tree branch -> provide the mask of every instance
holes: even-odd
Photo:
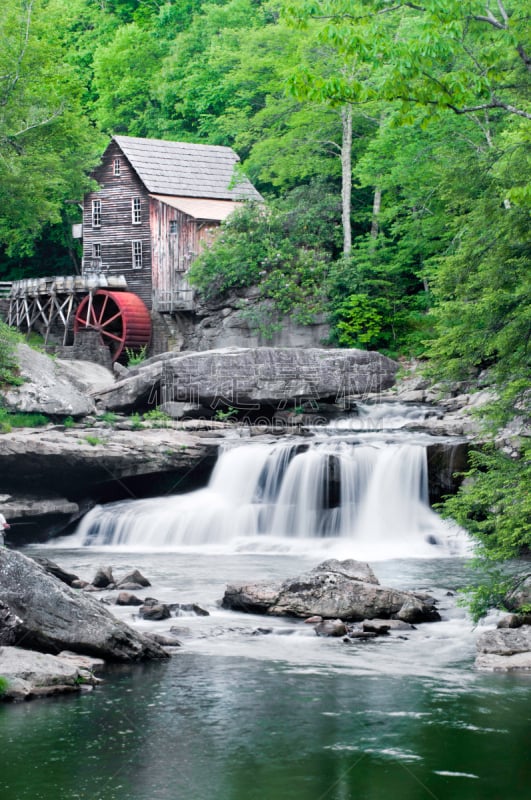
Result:
[[[5,90],[4,96],[0,102],[0,106],[4,106],[7,104],[10,95],[16,86],[20,77],[20,70],[28,45],[33,7],[34,0],[29,0],[27,8],[27,11],[24,28],[22,45],[16,60],[16,65],[14,75],[6,75],[1,79],[7,79],[8,83]]]

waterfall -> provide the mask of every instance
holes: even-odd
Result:
[[[341,440],[330,439],[320,442],[302,443],[248,444],[223,448],[207,487],[189,494],[115,503],[96,507],[84,517],[75,536],[79,545],[145,549],[216,548],[226,550],[325,552],[330,555],[358,558],[429,557],[463,554],[464,533],[439,518],[429,507],[427,500],[427,468],[426,447],[417,444],[351,443]]]

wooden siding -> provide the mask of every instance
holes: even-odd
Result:
[[[187,273],[192,261],[211,240],[220,224],[214,222],[202,223],[165,203],[155,198],[151,198],[150,217],[152,244],[152,284],[155,297],[174,297],[184,292],[189,292],[190,288],[187,279]]]
[[[150,309],[152,299],[150,217],[150,200],[147,191],[116,143],[112,142],[105,153],[102,162],[92,175],[101,187],[96,191],[87,194],[84,199],[83,222],[83,257],[89,259],[92,255],[92,244],[97,243],[101,244],[102,271],[114,274],[121,274],[125,276],[129,290],[140,296]],[[142,269],[132,267],[132,241],[142,241]],[[101,199],[101,228],[92,228],[92,200]],[[141,197],[141,224],[132,224],[132,197]],[[120,157],[120,176],[114,176],[114,160]]]

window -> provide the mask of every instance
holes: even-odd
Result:
[[[121,175],[121,163],[120,158],[115,158],[113,164],[113,175],[117,177]]]
[[[169,225],[169,233],[172,234],[177,234],[178,232],[178,221],[176,220],[170,220]]]
[[[132,240],[132,266],[134,269],[138,269],[142,268],[142,241],[138,240]]]
[[[101,227],[101,200],[92,200],[92,227],[97,228]]]
[[[92,257],[95,258],[101,258],[101,244],[99,243],[93,243],[92,246]]]
[[[132,197],[132,224],[141,224],[141,197]]]

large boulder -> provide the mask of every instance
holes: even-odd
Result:
[[[497,629],[486,631],[479,636],[476,645],[477,655],[475,665],[477,669],[485,671],[501,671],[505,672],[519,670],[531,671],[531,625],[525,625],[516,629]]]
[[[4,611],[0,618],[0,643],[17,645],[21,647],[54,653],[65,649],[114,661],[135,661],[166,657],[167,653],[150,638],[137,632],[116,618],[97,599],[73,589],[49,573],[33,560],[15,551],[0,548],[0,610]],[[4,617],[6,630],[2,633],[2,621]]]
[[[23,383],[19,386],[10,388],[2,394],[5,408],[20,412],[40,413],[53,416],[82,416],[92,413],[96,407],[89,393],[111,383],[114,379],[112,373],[103,367],[89,362],[72,362],[56,360],[41,352],[35,350],[24,344],[18,344],[16,353],[16,357]]]
[[[239,409],[256,409],[261,406],[282,407],[288,402],[317,401],[327,399],[340,400],[346,396],[361,395],[382,390],[393,384],[398,364],[379,353],[352,349],[348,350],[258,347],[254,348],[229,348],[180,354],[167,353],[152,359],[129,373],[126,378],[94,394],[106,409],[129,410],[145,403],[157,390],[159,402],[192,402],[207,407],[222,401]]]
[[[368,565],[349,560],[345,562],[331,560],[300,576],[277,583],[266,582],[227,586],[222,602],[222,607],[252,613],[262,613],[278,616],[291,616],[305,618],[317,615],[324,618],[354,621],[376,618],[395,618],[411,623],[440,620],[440,616],[434,606],[435,600],[406,591],[401,591],[380,586]]]

